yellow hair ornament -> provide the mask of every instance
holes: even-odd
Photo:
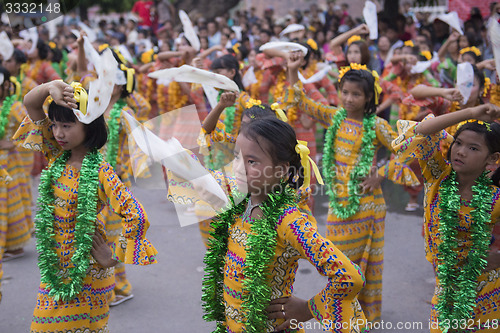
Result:
[[[19,98],[23,97],[21,95],[20,97],[21,91],[21,85],[15,76],[10,76],[9,80],[13,83],[15,87],[15,91],[14,94]]]
[[[58,46],[53,42],[52,41],[48,43],[48,44],[51,49],[54,49]]]
[[[308,39],[307,41],[307,45],[308,45],[315,51],[319,50],[318,49],[318,46],[316,42],[312,39]]]
[[[318,30],[313,26],[309,26],[308,29],[313,32],[316,32]]]
[[[490,88],[491,82],[490,78],[489,77],[485,77],[485,81],[484,86],[483,96],[486,96],[487,95]]]
[[[154,51],[155,50],[151,49],[149,51],[143,52],[140,59],[143,64],[145,64],[150,63],[153,59],[154,55]]]
[[[277,118],[282,121],[284,122],[288,122],[287,116],[286,115],[282,109],[280,107],[279,103],[274,103],[271,105],[271,109],[275,112]]]
[[[75,100],[79,103],[79,109],[83,115],[87,115],[87,110],[88,96],[87,92],[83,87],[81,83],[77,82],[73,82],[70,84],[72,88],[73,86],[74,92],[74,96]]]
[[[107,43],[99,45],[98,50],[99,53],[103,51],[104,50],[109,47],[109,44],[105,44]]]
[[[458,124],[457,129],[457,130],[464,125],[468,123],[472,123],[476,122],[480,125],[482,125],[486,126],[487,130],[490,131],[491,131],[490,124],[481,120],[472,119],[468,119],[470,120],[463,121]]]
[[[371,72],[375,80],[374,81],[374,87],[375,101],[375,105],[378,105],[379,103],[379,97],[382,92],[382,88],[380,84],[380,81],[378,73],[374,70]]]
[[[245,106],[248,109],[254,106],[258,106],[262,108],[264,108],[264,106],[260,105],[263,103],[259,100],[258,100],[250,98],[246,103]]]
[[[341,68],[339,72],[339,75],[338,80],[340,81],[345,74],[346,73],[351,70],[368,70],[366,66],[367,65],[362,65],[354,63],[351,63],[350,66],[346,66]]]
[[[477,47],[473,46],[471,47],[464,48],[460,50],[459,54],[462,55],[467,52],[473,52],[477,57],[481,56],[481,52]]]
[[[425,57],[428,61],[432,59],[432,55],[430,51],[422,51],[420,54]]]
[[[120,69],[124,71],[126,71],[127,79],[127,83],[126,88],[129,93],[131,93],[133,88],[134,77],[135,71],[133,68],[129,68],[122,64],[120,64]]]
[[[347,41],[347,45],[350,46],[353,42],[357,41],[361,41],[361,37],[358,35],[354,35],[350,37]]]
[[[237,43],[232,46],[232,50],[233,50],[235,54],[240,54],[239,46],[240,48],[241,44],[239,43]]]
[[[412,40],[408,40],[404,42],[404,46],[412,47],[416,47],[415,46]]]
[[[322,177],[316,164],[309,155],[310,151],[307,145],[307,141],[302,141],[298,140],[294,150],[300,155],[301,163],[304,169],[304,181],[302,186],[308,187],[310,186],[311,172],[311,165],[316,176],[319,184],[323,185],[324,183]]]

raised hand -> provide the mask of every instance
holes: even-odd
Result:
[[[476,119],[484,121],[492,122],[500,118],[500,107],[497,106],[493,104],[485,104],[477,106],[473,110],[473,119]]]
[[[218,105],[219,103],[222,108],[224,108],[229,107],[234,105],[238,96],[239,95],[235,92],[229,91],[225,92],[221,95]]]
[[[56,104],[72,109],[77,109],[77,102],[74,96],[74,89],[68,84],[61,80],[57,80],[49,83],[50,84],[49,89],[49,93],[52,98]]]
[[[448,88],[450,89],[445,89],[443,92],[443,98],[453,102],[462,102],[464,97],[463,97],[458,88]]]

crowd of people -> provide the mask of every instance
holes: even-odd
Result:
[[[302,322],[315,318],[331,332],[367,332],[366,323],[381,321],[385,203],[381,185],[384,178],[404,187],[409,198],[405,211],[422,212],[426,256],[436,272],[436,290],[431,302],[431,332],[463,332],[452,324],[465,320],[469,332],[497,332],[489,323],[500,315],[500,167],[500,92],[495,59],[495,37],[500,37],[500,4],[491,1],[490,15],[484,18],[476,7],[470,9],[470,18],[461,24],[455,12],[433,17],[404,3],[397,17],[387,17],[378,5],[378,39],[369,40],[370,28],[363,20],[349,15],[349,5],[328,1],[326,10],[313,3],[306,11],[296,10],[277,18],[271,6],[260,17],[254,7],[213,18],[191,15],[189,24],[178,19],[169,1],[140,1],[118,20],[83,21],[73,12],[52,30],[45,25],[32,28],[2,25],[0,37],[0,183],[0,262],[21,257],[32,236],[36,238],[41,281],[30,332],[106,332],[110,308],[134,297],[124,264],[154,265],[157,252],[145,236],[149,225],[147,213],[130,190],[135,161],[129,148],[131,129],[125,114],[141,123],[194,104],[202,133],[191,133],[207,146],[192,159],[200,161],[221,186],[231,204],[221,211],[206,194],[175,170],[163,170],[171,202],[192,204],[206,250],[202,301],[206,320],[216,321],[216,332],[300,332],[289,327],[292,319]],[[307,260],[329,279],[324,289],[308,301],[293,296],[293,284],[300,257]],[[215,73],[237,87],[234,91],[219,89],[211,96],[207,81],[183,80],[183,70],[171,81],[148,75],[175,68]],[[324,236],[318,232],[313,200],[324,188],[330,202]],[[33,178],[41,176],[36,199],[30,194]],[[220,172],[230,163],[232,173]]]

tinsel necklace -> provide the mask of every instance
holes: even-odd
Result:
[[[325,142],[323,154],[324,158],[323,162],[324,166],[323,170],[327,187],[327,193],[329,196],[329,205],[335,215],[339,218],[346,219],[352,216],[358,212],[360,199],[358,188],[361,180],[369,174],[373,161],[375,150],[373,142],[376,136],[375,127],[376,116],[374,114],[370,115],[365,115],[363,119],[363,135],[359,154],[359,158],[355,166],[349,174],[348,189],[348,203],[345,207],[339,203],[334,185],[337,175],[336,168],[337,168],[335,156],[335,141],[337,137],[337,133],[343,122],[347,116],[347,111],[342,108],[333,116],[331,126],[329,127],[325,136]]]
[[[59,265],[59,258],[56,248],[54,220],[55,197],[53,188],[64,171],[66,163],[71,155],[70,151],[65,151],[41,174],[39,188],[39,195],[37,203],[39,209],[36,215],[35,220],[37,243],[36,247],[39,254],[38,264],[41,276],[41,282],[47,284],[49,291],[49,295],[58,300],[69,301],[81,292],[83,284],[89,265],[97,212],[99,177],[99,166],[103,158],[101,154],[96,150],[86,154],[82,162],[78,187],[77,207],[74,237],[74,251],[71,261],[73,267],[68,268],[67,282],[63,281],[63,274]]]
[[[491,209],[493,192],[490,179],[485,172],[478,178],[472,188],[471,214],[472,220],[470,228],[472,244],[464,264],[459,266],[458,255],[456,251],[459,245],[458,234],[458,228],[460,219],[458,215],[461,205],[461,197],[458,190],[458,183],[455,172],[453,169],[449,176],[442,181],[439,191],[440,204],[439,223],[439,231],[442,242],[438,246],[439,256],[438,275],[441,292],[438,296],[438,303],[436,307],[439,314],[439,323],[444,333],[448,331],[449,327],[454,321],[459,322],[471,318],[476,304],[477,288],[477,279],[487,265],[486,256],[489,248],[491,233],[489,229],[489,223],[491,219]]]
[[[120,121],[121,113],[126,104],[124,100],[120,99],[114,104],[109,116],[108,125],[109,133],[107,145],[106,160],[113,168],[115,168],[117,161],[118,147],[119,141]]]
[[[266,308],[270,301],[271,289],[268,283],[269,279],[269,265],[274,256],[277,242],[277,222],[287,206],[295,204],[295,192],[283,183],[281,186],[282,190],[271,193],[265,201],[260,205],[263,215],[260,219],[250,220],[251,230],[247,240],[245,266],[243,270],[244,276],[242,298],[242,315],[245,319],[245,332],[262,332],[266,331],[267,317]],[[216,333],[227,332],[224,326],[225,316],[225,311],[223,299],[224,277],[224,260],[228,247],[229,229],[235,222],[237,216],[241,216],[245,212],[248,202],[248,198],[242,200],[239,204],[235,205],[241,198],[241,194],[231,197],[232,208],[218,215],[213,221],[209,248],[203,261],[206,265],[205,274],[202,285],[202,298],[205,315],[202,317],[207,321],[217,321]]]
[[[6,129],[9,123],[10,114],[13,103],[17,101],[17,96],[15,95],[10,95],[5,98],[2,104],[0,114],[0,139],[3,139],[5,135]]]

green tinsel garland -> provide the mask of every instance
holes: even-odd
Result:
[[[41,282],[47,284],[49,295],[58,300],[68,301],[74,298],[81,292],[83,284],[89,265],[97,212],[97,206],[99,179],[99,166],[103,158],[98,151],[88,152],[82,162],[78,188],[77,209],[74,238],[74,251],[71,261],[74,266],[68,269],[69,283],[64,283],[59,263],[59,259],[56,249],[54,222],[54,203],[55,199],[53,186],[61,176],[65,168],[66,163],[70,156],[70,151],[64,151],[52,164],[49,168],[43,171],[40,178],[38,203],[39,210],[35,218],[37,245],[39,256],[38,264],[41,276]]]
[[[267,199],[260,206],[263,213],[263,218],[251,221],[251,232],[248,236],[247,243],[245,267],[243,271],[245,278],[243,282],[242,312],[245,319],[245,332],[264,332],[266,328],[267,318],[266,308],[270,301],[271,289],[268,283],[269,273],[269,265],[275,253],[277,238],[276,222],[283,213],[286,206],[296,204],[296,193],[288,186],[281,184],[282,191],[269,194]],[[206,265],[205,274],[202,285],[202,299],[205,314],[203,318],[207,321],[217,321],[217,327],[214,333],[221,333],[226,331],[223,323],[225,319],[225,310],[223,300],[224,272],[224,266],[228,243],[229,229],[235,221],[237,216],[243,214],[248,203],[248,198],[235,205],[239,200],[231,198],[231,203],[233,207],[220,214],[213,220],[210,244],[204,259]]]
[[[0,139],[3,139],[5,135],[6,129],[9,123],[9,117],[13,103],[15,103],[17,99],[17,95],[11,95],[6,97],[2,104],[1,108],[0,117]]]
[[[120,120],[121,113],[123,109],[127,104],[126,102],[121,99],[114,104],[109,116],[108,125],[109,133],[107,145],[106,161],[114,168],[115,168],[117,162],[118,146],[119,142]]]
[[[335,146],[334,144],[338,130],[347,116],[347,111],[342,108],[333,116],[332,125],[329,127],[325,136],[325,142],[323,154],[324,158],[323,160],[324,166],[323,170],[327,187],[327,194],[329,195],[330,207],[335,215],[339,218],[346,219],[352,216],[358,212],[360,197],[357,191],[362,179],[368,175],[373,162],[375,151],[373,142],[376,136],[375,127],[376,116],[374,114],[363,117],[363,134],[360,152],[360,157],[355,168],[350,172],[348,184],[348,193],[349,197],[347,206],[340,205],[337,200],[337,194],[333,187],[336,176]]]
[[[472,220],[470,229],[472,245],[469,251],[464,265],[459,266],[457,250],[458,246],[457,238],[459,222],[458,212],[461,206],[456,173],[452,170],[449,176],[442,181],[439,191],[440,204],[439,223],[439,231],[442,242],[438,247],[440,264],[438,266],[438,276],[440,285],[442,289],[436,308],[439,314],[439,321],[441,329],[445,333],[450,329],[444,325],[471,318],[475,307],[477,280],[486,266],[487,262],[485,258],[488,252],[491,234],[488,229],[489,225],[493,191],[490,185],[491,180],[485,171],[477,180],[472,188],[473,196],[470,207],[474,208],[471,212]]]
[[[222,168],[225,164],[230,161],[226,161],[226,154],[222,151],[218,151],[214,152],[211,148],[209,151],[209,155],[205,156],[204,161],[205,161],[205,165],[208,169],[215,170]],[[235,114],[236,110],[236,106],[225,107],[225,117],[224,122],[225,128],[225,132],[229,134],[233,132]],[[224,90],[220,90],[217,99],[218,103]]]

